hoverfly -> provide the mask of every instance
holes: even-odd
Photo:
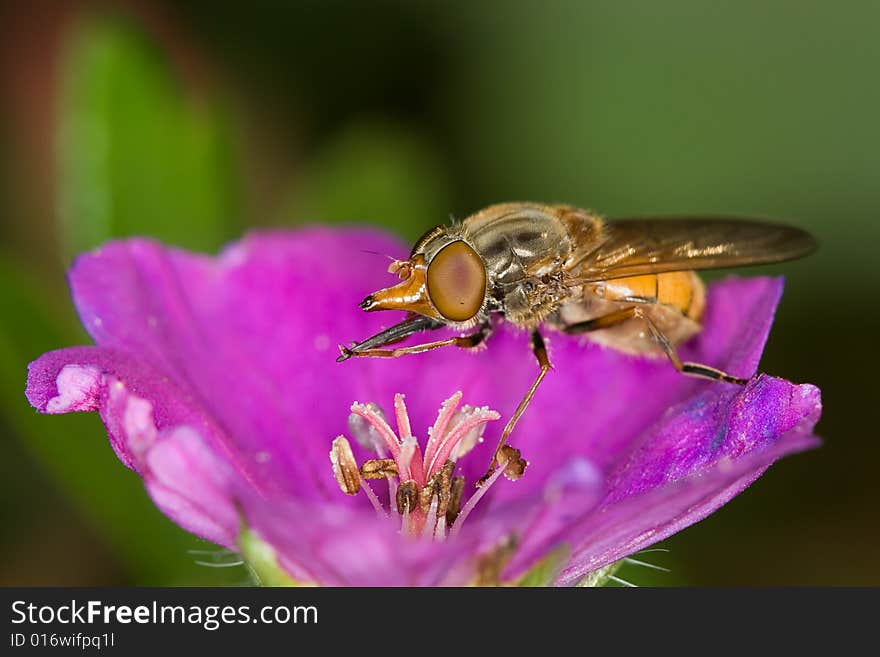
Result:
[[[748,381],[705,364],[681,361],[675,347],[698,332],[705,303],[705,287],[695,270],[762,264],[798,258],[814,250],[817,242],[805,231],[790,226],[744,219],[722,218],[690,218],[605,220],[588,211],[564,205],[551,206],[532,203],[495,204],[453,225],[435,227],[416,242],[408,259],[394,261],[388,269],[403,281],[368,295],[359,306],[365,311],[408,310],[407,319],[350,347],[340,346],[339,362],[355,357],[396,357],[448,346],[475,348],[491,336],[493,315],[531,332],[531,346],[539,366],[539,373],[505,426],[488,472],[493,471],[513,429],[551,367],[541,332],[544,327],[568,334],[587,334],[596,341],[633,354],[662,353],[683,374],[742,385]],[[392,348],[384,348],[416,332],[450,327],[467,334],[417,345]]]

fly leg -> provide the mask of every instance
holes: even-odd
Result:
[[[340,345],[341,355],[337,358],[337,362],[342,362],[348,359],[358,352],[374,348],[381,347],[397,342],[415,333],[428,330],[438,330],[443,324],[424,316],[412,314],[404,320],[379,332],[374,335],[348,347]]]
[[[350,357],[363,357],[394,358],[409,354],[421,353],[446,346],[454,346],[466,349],[477,347],[487,339],[491,333],[491,328],[489,324],[485,324],[476,332],[470,335],[454,337],[436,341],[404,347],[389,349],[377,348],[359,349],[340,346],[341,355],[338,360],[344,360]]]
[[[487,472],[477,483],[478,488],[493,474],[501,459],[502,452],[506,446],[507,441],[519,419],[525,411],[539,386],[551,368],[544,341],[537,329],[531,333],[531,346],[540,368],[540,372],[508,421],[503,431]],[[510,456],[507,460],[510,467],[519,468],[517,475],[522,473],[526,463],[519,458],[518,449],[515,455]],[[509,463],[512,459],[517,463]]]
[[[675,368],[680,372],[692,376],[714,380],[718,380],[740,385],[748,384],[748,379],[733,376],[721,370],[703,364],[684,361],[681,360],[673,346],[648,315],[640,307],[629,307],[603,316],[570,325],[562,328],[563,332],[570,334],[580,334],[605,328],[609,328],[630,319],[642,319],[647,325],[653,337],[663,350]]]

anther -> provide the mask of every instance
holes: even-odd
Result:
[[[419,491],[416,482],[412,480],[401,483],[397,490],[396,497],[396,503],[398,511],[402,515],[415,509],[419,502]]]
[[[396,462],[392,459],[387,458],[385,459],[370,459],[364,462],[360,469],[360,475],[365,479],[382,479],[391,476],[398,476],[398,470]]]
[[[435,475],[436,479],[436,489],[438,497],[438,508],[437,513],[438,517],[446,515],[452,496],[452,474],[456,464],[451,460],[447,460],[439,472]]]
[[[338,436],[332,443],[332,448],[330,452],[330,457],[333,473],[342,491],[349,495],[355,495],[359,492],[361,485],[361,479],[357,464],[349,443],[344,436]]]
[[[434,474],[418,492],[418,500],[419,508],[423,513],[427,514],[433,499],[438,494],[437,485],[437,476]]]
[[[450,500],[446,512],[446,522],[448,526],[452,526],[461,509],[461,501],[466,479],[462,476],[452,478],[450,492]]]

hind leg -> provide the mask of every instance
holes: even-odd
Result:
[[[681,360],[674,347],[669,340],[643,309],[637,306],[632,306],[592,319],[561,327],[564,333],[575,335],[612,327],[632,319],[639,319],[646,323],[654,339],[664,351],[669,360],[678,371],[688,375],[713,380],[718,380],[739,385],[745,385],[749,379],[737,377],[707,365]]]

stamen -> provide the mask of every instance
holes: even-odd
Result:
[[[412,437],[411,427],[405,402],[405,398],[403,394],[397,393],[394,398],[394,406],[399,438],[402,441]]]
[[[421,489],[419,492],[419,507],[422,512],[427,514],[432,506],[436,506],[436,515],[445,517],[449,504],[451,496],[452,474],[455,464],[451,461],[447,461],[443,468],[432,476]]]
[[[401,443],[401,447],[397,461],[400,478],[404,480],[415,479],[412,472],[413,461],[418,457],[420,457],[420,453],[416,439],[413,436]],[[421,478],[417,481],[423,482],[425,478]]]
[[[411,534],[411,516],[409,508],[407,506],[402,513],[401,532],[402,534],[407,535]]]
[[[402,444],[405,449],[410,442],[413,446],[407,462],[409,471],[406,476],[420,482],[424,482],[425,478],[424,465],[422,454],[416,439],[412,434],[410,422],[405,402],[405,398],[403,394],[397,393],[394,399],[394,406],[398,432]]]
[[[429,464],[429,473],[430,471],[430,465],[436,461],[435,457],[436,451],[443,439],[447,426],[454,415],[462,396],[461,391],[457,391],[448,399],[444,401],[439,410],[437,419],[432,427],[428,431],[429,438],[425,450],[425,462]]]
[[[381,458],[386,458],[387,454],[384,441],[377,430],[366,420],[362,417],[352,412],[348,418],[348,423],[349,429],[355,440],[363,447],[368,450],[376,453]],[[363,405],[381,418],[385,419],[385,414],[381,407],[371,402]]]
[[[432,498],[427,510],[425,523],[422,529],[422,538],[431,538],[433,537],[437,521],[438,513],[438,496],[435,494]]]
[[[469,499],[451,527],[450,536],[453,537],[457,535],[460,530],[462,525],[467,517],[485,493],[504,472],[507,466],[508,462],[504,461],[474,493]]]
[[[351,413],[360,417],[367,421],[371,427],[375,429],[389,451],[393,459],[398,460],[400,455],[400,444],[397,437],[392,430],[385,419],[384,414],[375,404],[360,404],[356,403],[351,406]]]
[[[445,517],[446,524],[451,526],[455,521],[460,511],[462,494],[464,489],[465,481],[464,476],[459,476],[452,479],[450,500]]]
[[[388,518],[388,513],[383,507],[380,501],[370,486],[365,481],[361,483],[363,489],[371,503],[374,507],[378,515],[383,519]]]
[[[459,423],[447,432],[436,449],[433,459],[429,462],[428,473],[432,473],[437,465],[448,460],[462,440],[466,438],[471,439],[473,431],[477,431],[477,437],[473,437],[474,443],[482,431],[482,426],[487,422],[499,419],[500,415],[496,412],[485,408],[475,409],[472,414],[465,415]]]
[[[398,470],[396,462],[392,459],[370,459],[364,462],[360,469],[360,474],[363,479],[382,479],[388,477],[394,477],[398,476]]]
[[[452,453],[451,458],[455,461],[457,461],[473,449],[478,443],[482,442],[484,426],[482,423],[481,425],[474,427],[464,436],[460,439],[457,447]],[[468,405],[464,405],[456,414],[452,421],[454,426],[458,427],[464,419],[478,413],[484,413],[490,410],[486,407],[478,408]]]
[[[357,464],[349,443],[345,437],[340,435],[333,441],[330,456],[333,474],[343,493],[350,495],[356,495],[361,488],[361,479]]]
[[[445,518],[451,498],[452,476],[455,465],[454,461],[448,460],[436,475],[436,487],[438,499],[438,515]]]
[[[394,515],[398,515],[399,513],[396,502],[397,498],[398,485],[395,477],[389,475],[387,478],[389,489],[389,505]]]
[[[348,440],[342,435],[333,440],[330,458],[334,475],[342,491],[349,495],[355,495],[362,489],[381,518],[387,518],[388,515],[370,486],[363,481]]]
[[[396,497],[396,505],[399,513],[407,517],[411,511],[415,509],[419,502],[419,493],[417,485],[415,481],[410,480],[401,483],[397,490]]]
[[[363,446],[378,453],[380,458],[367,459],[359,468],[347,439],[341,435],[333,441],[330,457],[334,475],[343,493],[354,495],[362,489],[379,516],[384,518],[391,514],[401,516],[401,533],[422,538],[441,541],[458,533],[464,521],[488,490],[502,474],[513,480],[521,475],[526,465],[518,450],[505,445],[496,461],[501,464],[462,507],[462,498],[466,480],[461,476],[453,477],[457,460],[466,454],[481,440],[486,423],[500,418],[499,414],[486,407],[460,406],[462,392],[456,392],[442,404],[423,453],[413,433],[404,396],[398,393],[394,399],[394,412],[398,433],[392,429],[380,407],[375,404],[353,403],[348,421],[351,431]],[[383,478],[389,483],[390,509],[385,509],[367,480]]]
[[[427,514],[433,501],[435,500],[437,492],[437,486],[435,477],[433,477],[418,491],[418,504],[421,512]]]

